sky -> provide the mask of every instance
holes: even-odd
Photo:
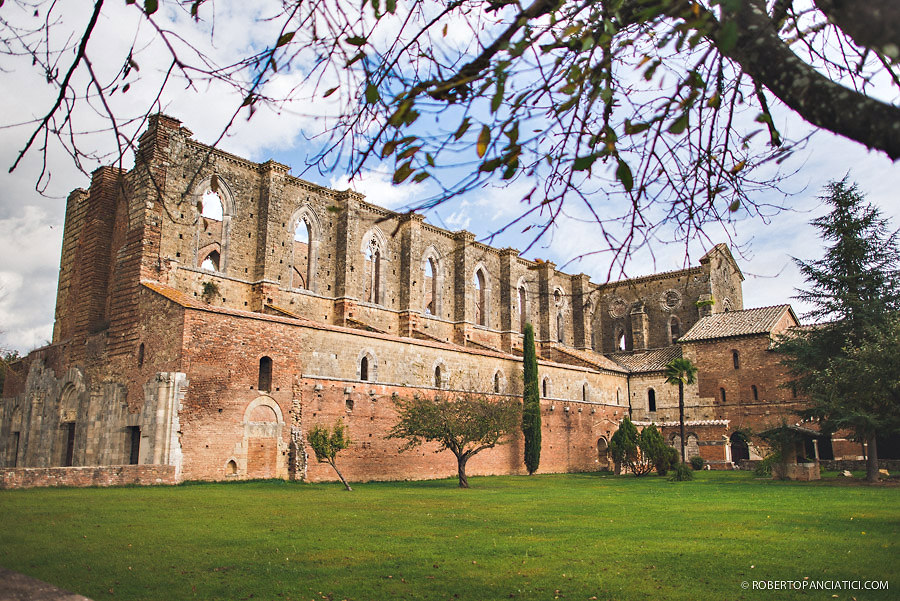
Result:
[[[33,129],[27,122],[42,114],[53,101],[53,90],[27,60],[0,57],[0,103],[0,254],[0,348],[24,353],[48,343],[51,339],[66,196],[72,189],[89,186],[89,177],[78,171],[71,157],[55,144],[49,147],[47,166],[51,178],[42,180],[43,195],[34,190],[42,169],[40,152],[30,152],[12,174],[7,172]],[[900,228],[900,165],[851,141],[820,131],[790,165],[798,170],[785,186],[790,196],[771,190],[755,195],[754,200],[787,206],[786,210],[763,218],[746,216],[728,226],[712,225],[705,230],[707,239],[695,239],[687,246],[659,244],[636,252],[625,266],[625,275],[632,277],[693,265],[716,242],[729,243],[744,274],[744,307],[792,303],[799,315],[808,309],[790,298],[804,283],[791,257],[808,260],[821,257],[824,245],[808,222],[827,211],[818,198],[827,182],[847,176]],[[325,102],[311,107],[292,107],[279,114],[261,109],[250,121],[240,117],[219,147],[261,163],[270,158],[293,167],[293,174],[338,189],[353,187],[375,204],[398,210],[434,192],[428,184],[391,186],[388,167],[374,168],[352,181],[341,172],[302,172],[315,147],[312,140],[338,107]],[[121,67],[121,58],[132,43],[143,52],[136,56],[141,74],[130,74],[131,90],[112,99],[115,111],[138,113],[145,109],[166,68],[165,53],[153,45],[133,6],[120,3],[101,16],[97,35],[88,50],[97,71],[115,75]],[[527,183],[515,182],[509,186],[487,186],[425,214],[430,223],[452,230],[467,229],[483,239],[517,214]],[[566,273],[588,273],[596,283],[605,282],[610,268],[608,255],[599,253],[577,258],[598,248],[596,226],[577,219],[577,212],[558,221],[551,236],[531,248],[525,257],[551,260]],[[212,143],[242,100],[214,82],[197,84],[194,89],[173,86],[162,100],[163,111],[182,120],[200,142]],[[273,6],[268,3],[218,3],[213,51],[223,60],[240,56],[272,36],[262,19]],[[274,93],[307,84],[301,68],[281,74],[267,91]],[[531,240],[517,228],[490,241],[493,246],[524,248]],[[184,14],[170,14],[172,29],[208,42]],[[84,137],[82,145],[104,154],[114,146],[108,133]],[[808,127],[788,111],[777,112],[781,127],[797,133]],[[75,31],[84,26],[86,15],[77,12],[60,15],[64,25]],[[80,113],[78,125],[88,131],[102,118],[90,110]],[[89,173],[99,161],[83,158],[83,167]],[[223,45],[216,40],[245,40],[244,44]]]

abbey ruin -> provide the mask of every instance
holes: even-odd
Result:
[[[791,419],[803,401],[783,385],[785,373],[770,349],[773,337],[799,323],[789,305],[744,309],[741,270],[725,245],[714,246],[695,267],[600,285],[585,275],[559,272],[552,263],[526,260],[515,249],[487,247],[465,231],[450,232],[426,223],[421,215],[392,213],[352,191],[336,191],[290,176],[288,167],[271,161],[258,164],[196,142],[178,120],[157,114],[141,138],[133,170],[104,167],[94,172],[89,190],[75,189],[68,198],[52,344],[29,354],[9,372],[0,405],[0,468],[82,467],[88,478],[147,483],[254,478],[333,479],[328,467],[316,463],[304,437],[310,427],[343,418],[354,443],[340,458],[350,480],[436,478],[453,474],[455,462],[436,459],[430,447],[399,455],[400,442],[383,438],[394,422],[392,395],[473,393],[522,396],[522,331],[526,322],[534,324],[540,362],[543,423],[542,472],[590,471],[609,467],[606,445],[624,415],[640,423],[656,422],[677,449],[678,388],[665,383],[664,367],[673,357],[686,356],[698,364],[699,381],[687,389],[688,455],[701,455],[715,468],[725,468],[755,452],[737,433]],[[469,463],[472,474],[524,474],[520,435],[513,443],[478,455]],[[856,458],[863,453],[858,444],[824,438],[818,443],[821,453]]]

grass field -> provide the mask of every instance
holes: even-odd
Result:
[[[778,599],[900,599],[900,488],[758,481],[746,472],[701,472],[693,482],[671,483],[664,479],[582,475],[471,478],[471,490],[458,490],[453,481],[354,484],[354,492],[344,492],[339,484],[295,484],[275,481],[143,488],[0,490],[0,564],[99,600],[108,599],[435,599],[468,600],[503,599]],[[843,591],[743,590],[742,581],[803,580],[889,580],[889,591]]]

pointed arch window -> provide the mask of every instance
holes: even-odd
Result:
[[[680,321],[677,316],[672,315],[670,318],[669,324],[670,336],[670,343],[674,344],[681,335]]]
[[[520,286],[518,289],[518,300],[519,322],[520,332],[524,333],[527,321],[526,300],[526,296],[527,292],[525,286]]]
[[[364,297],[367,303],[380,304],[382,289],[381,274],[382,250],[379,245],[377,240],[373,237],[370,241],[366,249],[366,262],[365,269],[366,285]]]
[[[500,372],[495,372],[493,382],[493,387],[494,393],[500,393],[501,389],[501,381]]]
[[[550,397],[549,396],[549,382],[548,378],[544,378],[542,382],[542,396],[546,398]]]
[[[434,371],[434,388],[442,388],[442,379],[441,366],[436,364]]]
[[[656,394],[654,389],[650,388],[648,391],[648,409],[650,412],[654,412],[657,410],[656,399]]]
[[[487,326],[487,315],[486,278],[482,269],[477,269],[474,275],[473,281],[475,289],[475,323],[482,326]]]
[[[557,313],[557,340],[560,344],[564,342],[564,319],[563,314],[561,311]]]
[[[439,310],[438,307],[438,288],[437,273],[438,271],[436,262],[433,257],[429,257],[425,263],[424,285],[425,295],[424,303],[425,307],[425,313],[431,315],[437,315]]]
[[[311,276],[313,271],[313,255],[311,251],[311,243],[313,238],[311,226],[305,218],[301,218],[298,222],[294,232],[292,246],[293,257],[292,259],[291,282],[293,288],[310,289]]]
[[[626,350],[626,337],[624,329],[618,329],[616,336],[616,350],[621,351]]]
[[[220,271],[220,253],[216,250],[211,250],[201,262],[201,269],[216,272]]]
[[[196,265],[205,270],[218,272],[224,270],[223,254],[227,244],[227,232],[230,212],[224,197],[225,192],[217,176],[213,176],[207,184],[200,189],[206,189],[197,199],[197,208],[200,214],[197,223],[196,243],[197,247],[196,260]]]

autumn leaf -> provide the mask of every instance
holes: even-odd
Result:
[[[486,153],[489,144],[491,139],[491,133],[489,127],[486,125],[484,125],[478,138],[477,142],[476,151],[479,158],[483,158]]]

